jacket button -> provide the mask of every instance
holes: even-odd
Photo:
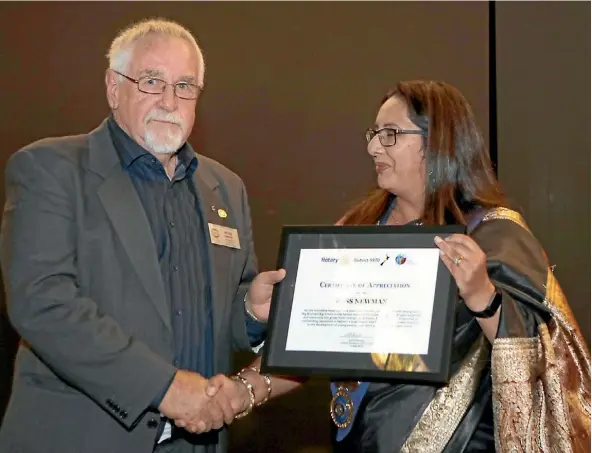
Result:
[[[154,429],[158,427],[158,421],[155,419],[151,419],[147,422],[147,426],[152,429]]]
[[[127,418],[128,413],[125,411],[121,411],[119,415],[120,418],[123,419]]]

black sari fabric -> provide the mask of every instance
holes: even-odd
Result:
[[[496,219],[483,222],[470,234],[487,255],[489,275],[493,283],[503,293],[501,317],[497,337],[530,337],[535,336],[538,323],[547,317],[543,303],[547,270],[547,262],[543,251],[531,233],[510,220]],[[388,383],[371,383],[349,434],[340,442],[334,441],[334,452],[359,452],[398,453],[437,391],[436,387],[421,385],[412,385],[392,382]],[[494,452],[491,374],[488,362],[482,373],[476,395],[445,449],[445,453],[469,453]],[[459,301],[456,311],[456,324],[452,362],[452,373],[456,372],[473,344],[482,333],[480,326],[468,311],[463,302]]]

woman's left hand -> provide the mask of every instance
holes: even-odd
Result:
[[[471,310],[478,311],[484,310],[495,290],[487,272],[486,255],[473,239],[466,235],[454,234],[444,239],[436,237],[435,242],[440,251],[440,257],[453,276],[458,286],[460,295]]]

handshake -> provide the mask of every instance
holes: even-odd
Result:
[[[260,375],[255,368],[251,367],[241,371],[238,375],[230,378],[221,374],[215,376],[208,380],[196,373],[182,370],[177,371],[173,381],[159,407],[160,412],[180,427],[197,434],[220,428],[225,424],[230,424],[236,418],[249,413],[256,403],[261,404],[267,400],[271,391],[269,377]]]

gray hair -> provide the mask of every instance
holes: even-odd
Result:
[[[203,88],[205,72],[205,64],[203,54],[194,37],[191,32],[179,24],[170,20],[158,19],[148,19],[134,24],[121,31],[111,44],[107,57],[109,61],[110,68],[119,72],[125,73],[129,64],[134,46],[137,42],[149,35],[160,35],[178,38],[182,39],[190,43],[195,49],[198,59],[198,87]]]

